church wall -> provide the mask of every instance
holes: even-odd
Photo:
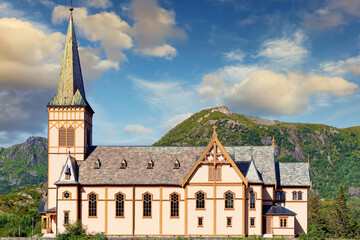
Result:
[[[286,200],[283,206],[296,213],[297,214],[295,220],[295,233],[298,234],[302,232],[307,232],[307,217],[308,219],[307,213],[308,201],[307,203],[308,193],[308,189],[306,188],[284,188],[283,186],[282,190],[286,192]],[[292,200],[292,195],[293,191],[301,191],[302,193],[302,200]]]
[[[231,165],[222,165],[222,182],[237,183],[241,183],[242,181],[242,180],[238,174]]]
[[[249,185],[249,187],[246,192],[247,193],[246,198],[247,196],[247,212],[248,210],[247,219],[247,231],[248,235],[262,235],[262,196],[263,186],[261,185]],[[250,199],[249,195],[252,190],[256,193],[255,208],[256,209],[250,209]],[[251,218],[254,217],[255,219],[255,227],[250,227],[250,218]]]
[[[161,219],[162,225],[162,234],[165,235],[184,235],[185,233],[185,191],[183,188],[179,187],[162,187],[162,221]],[[180,195],[179,208],[179,217],[171,217],[171,201],[170,194],[174,193],[174,192],[178,193]]]
[[[208,166],[206,165],[199,165],[197,169],[194,173],[190,180],[188,181],[191,183],[196,183],[203,182],[201,183],[208,182]]]
[[[272,232],[274,236],[294,236],[294,231],[295,217],[293,216],[273,216],[273,223]],[[281,228],[280,225],[280,218],[283,218],[281,217],[286,217],[287,219],[287,227],[285,228]]]

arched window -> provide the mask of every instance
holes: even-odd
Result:
[[[257,202],[255,202],[256,194],[254,192],[250,192],[250,209],[255,209],[256,205],[255,203]]]
[[[292,192],[293,196],[293,200],[297,200],[297,192],[295,191]]]
[[[88,201],[89,213],[89,217],[96,217],[97,215],[97,195],[94,193],[90,193],[88,196]]]
[[[66,130],[64,126],[62,126],[59,130],[59,146],[66,146]]]
[[[298,193],[298,200],[302,200],[302,192],[300,190]]]
[[[74,146],[74,139],[75,141],[74,133],[75,135],[74,129],[71,125],[67,130],[67,146],[70,147]]]
[[[116,217],[124,217],[124,195],[121,193],[119,193],[115,195],[116,201]]]
[[[152,196],[148,193],[147,193],[143,195],[143,217],[149,217],[153,216],[151,214],[151,212]]]
[[[171,199],[171,217],[179,217],[179,195],[177,193],[173,193],[170,195]]]
[[[152,160],[149,160],[147,164],[147,168],[150,169],[152,169],[154,165]]]
[[[225,193],[225,209],[233,209],[234,205],[233,203],[234,199],[234,194],[231,192],[229,191]]]
[[[196,209],[205,209],[205,194],[203,192],[200,192],[196,193]]]

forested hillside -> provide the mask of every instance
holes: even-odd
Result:
[[[198,112],[175,127],[153,145],[158,146],[206,146],[211,138],[214,124],[219,128],[217,130],[219,139],[223,145],[229,146],[268,145],[272,144],[272,136],[276,141],[276,160],[280,162],[302,161],[307,162],[309,157],[311,169],[311,173],[314,189],[319,191],[319,198],[334,198],[338,190],[341,183],[349,194],[359,195],[360,185],[360,160],[359,156],[360,136],[360,127],[356,127],[341,129],[321,124],[295,123],[289,123],[264,119],[235,113],[232,113],[227,107],[216,107],[218,108],[209,109]]]

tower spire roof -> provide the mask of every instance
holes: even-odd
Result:
[[[70,10],[69,21],[64,50],[61,69],[60,74],[57,91],[56,95],[53,98],[48,105],[53,106],[87,106],[91,108],[89,104],[86,99],[85,91],[84,86],[81,68],[75,31],[72,13],[73,9],[71,4],[69,10]]]

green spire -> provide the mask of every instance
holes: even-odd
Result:
[[[80,62],[73,19],[72,12],[72,7],[70,7],[70,11],[69,22],[64,51],[61,70],[59,80],[57,92],[53,98],[48,105],[57,105],[55,106],[63,105],[68,106],[73,105],[88,106],[91,108],[86,99],[83,81]]]

